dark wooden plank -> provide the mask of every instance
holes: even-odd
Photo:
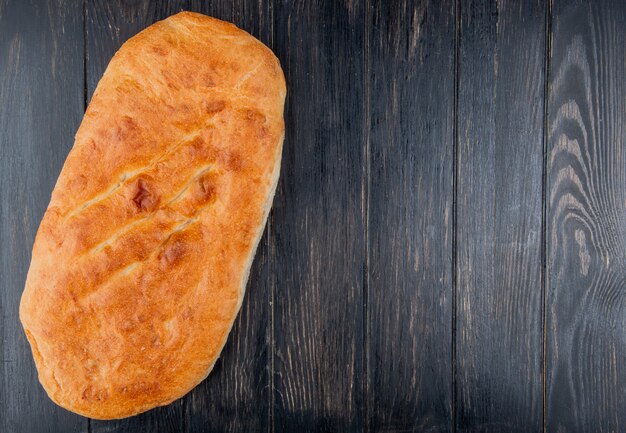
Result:
[[[0,255],[0,364],[2,371],[0,379],[0,432],[86,432],[88,420],[63,410],[52,402],[39,384],[32,356],[18,317],[18,307],[31,256],[31,248],[37,228],[50,199],[50,194],[65,158],[73,143],[73,137],[83,115],[83,41],[82,0],[52,0],[45,2],[14,0],[0,1],[0,139],[0,244],[2,248]]]
[[[364,82],[364,4],[358,1],[323,0],[315,2],[278,2],[274,8],[275,20],[274,45],[285,69],[288,92],[283,169],[274,205],[272,244],[273,306],[275,355],[273,359],[273,427],[276,432],[331,432],[360,431],[362,426],[362,378],[364,225],[363,216],[364,111],[363,106]]]
[[[122,0],[86,0],[85,15],[86,58],[87,94],[89,100],[96,86],[111,58],[126,40],[156,21],[163,19],[187,7],[185,0],[157,1],[143,0],[130,2]],[[155,409],[132,418],[113,421],[91,421],[91,429],[92,433],[105,432],[157,432],[161,433],[172,432],[181,432],[185,428],[184,409],[184,398],[167,406]]]
[[[226,345],[210,376],[191,393],[187,407],[189,432],[262,432],[268,430],[269,422],[270,383],[269,368],[271,330],[270,323],[270,250],[269,237],[273,228],[270,217],[267,230],[259,245],[251,270],[245,298]],[[272,17],[268,2],[261,2],[254,0],[226,0],[209,2],[193,0],[188,9],[231,22],[255,36],[272,48]]]
[[[367,394],[368,430],[372,432],[451,431],[452,401],[452,351],[452,217],[454,165],[454,89],[455,10],[453,1],[424,1],[377,2],[366,25],[370,28],[368,62],[371,67],[368,92],[369,148],[371,155],[368,222],[369,236],[368,256],[367,361]]]
[[[545,75],[545,1],[475,1],[469,0],[460,2],[459,53],[457,231],[456,408],[457,432],[536,432],[543,430],[542,353],[542,233],[543,129]]]
[[[552,25],[553,32],[550,68],[548,176],[548,222],[547,373],[547,432],[619,432],[626,430],[626,371],[623,366],[626,358],[626,34],[626,4],[622,1],[597,1],[591,2],[554,0]]]

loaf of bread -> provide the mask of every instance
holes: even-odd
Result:
[[[35,239],[31,262],[20,306],[20,317],[33,353],[40,381],[51,399],[64,408],[91,418],[106,419],[127,417],[172,402],[190,391],[209,374],[225,343],[242,301],[251,263],[271,205],[279,173],[284,128],[283,109],[286,88],[280,64],[268,47],[235,26],[200,14],[182,12],[149,27],[125,43],[111,61],[95,91],[62,170]]]

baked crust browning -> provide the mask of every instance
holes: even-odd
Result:
[[[58,180],[35,240],[31,262],[19,314],[35,359],[41,383],[51,398],[66,409],[92,418],[107,419],[130,416],[171,402],[187,393],[208,375],[224,344],[242,301],[250,265],[267,217],[279,173],[283,134],[284,77],[278,61],[266,46],[233,25],[195,13],[183,12],[151,26],[125,43],[111,61],[94,94]]]

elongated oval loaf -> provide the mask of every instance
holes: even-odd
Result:
[[[126,42],[111,61],[94,94],[54,190],[34,243],[32,259],[20,307],[20,316],[35,359],[41,383],[53,401],[74,412],[100,420],[125,417],[171,402],[187,393],[208,375],[226,340],[241,303],[251,262],[268,214],[279,172],[283,133],[284,78],[277,58],[262,43],[233,25],[195,13],[181,13],[153,25]]]

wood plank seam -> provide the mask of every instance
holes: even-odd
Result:
[[[451,429],[452,433],[456,433],[457,427],[457,373],[456,368],[457,359],[456,355],[457,347],[457,299],[459,287],[458,270],[457,245],[458,237],[458,209],[459,161],[460,156],[459,143],[459,96],[460,76],[459,72],[460,64],[460,34],[461,0],[455,0],[454,7],[454,88],[453,111],[453,178],[452,225],[453,229],[452,242],[452,277],[451,338],[451,401]]]
[[[544,82],[544,86],[543,139],[542,196],[542,217],[541,264],[542,262],[541,273],[542,321],[542,375],[541,379],[542,387],[542,423],[543,433],[547,433],[547,316],[547,267],[548,247],[547,243],[548,237],[547,217],[548,161],[548,108],[550,77],[551,46],[552,30],[552,0],[548,0],[546,7],[545,15]]]
[[[370,363],[370,341],[368,319],[370,276],[370,238],[369,234],[370,218],[371,161],[371,144],[370,140],[371,120],[370,93],[370,83],[372,78],[371,69],[371,60],[369,46],[371,34],[371,25],[373,18],[373,9],[370,2],[366,2],[363,15],[364,21],[363,53],[364,71],[363,105],[364,145],[364,167],[362,177],[362,185],[363,189],[362,196],[362,216],[364,224],[363,293],[362,326],[363,340],[361,357],[362,361],[362,394],[363,433],[370,433],[368,398],[370,390],[369,389],[368,370]]]
[[[271,270],[275,269],[274,260],[276,256],[271,250],[267,257],[269,271],[267,274],[267,279],[269,303],[269,336],[265,335],[268,347],[268,361],[269,365],[268,378],[268,383],[269,391],[267,396],[268,402],[268,423],[267,428],[269,433],[275,433],[275,415],[274,411],[275,407],[275,359],[276,355],[275,344],[275,297],[277,289],[275,276]],[[274,233],[274,205],[269,214],[266,228],[267,232],[268,245],[268,249],[275,248],[276,243]],[[271,46],[273,47],[277,38],[275,22],[276,18],[273,7],[269,7],[268,12],[269,16],[267,21],[269,26],[268,32]],[[259,0],[259,11],[263,1]]]
[[[268,273],[268,279],[272,280],[268,284],[271,289],[268,292],[270,300],[269,325],[270,329],[269,342],[269,357],[270,369],[268,377],[269,384],[268,405],[268,433],[274,433],[274,419],[275,383],[274,379],[275,365],[275,341],[274,336],[275,329],[274,306],[275,302],[274,298],[275,292],[275,285],[271,273]],[[267,239],[273,239],[273,230],[271,230],[274,225],[273,211],[270,211],[270,215],[268,217],[268,224],[267,228],[268,234]],[[267,261],[271,261],[274,256],[273,253],[268,255]],[[273,242],[269,242],[271,248],[276,244]],[[272,269],[271,264],[270,265],[270,269]]]

